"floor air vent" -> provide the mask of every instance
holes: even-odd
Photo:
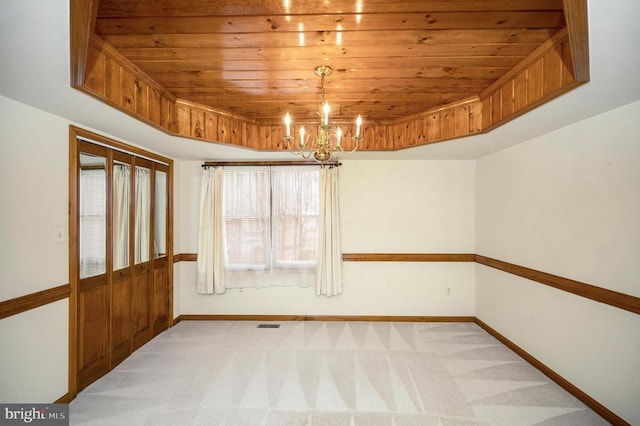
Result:
[[[280,326],[280,324],[258,324],[257,328],[279,328]]]

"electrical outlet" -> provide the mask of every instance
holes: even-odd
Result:
[[[447,296],[451,296],[452,295],[452,291],[451,287],[447,287],[446,290],[446,294]]]
[[[64,228],[65,227],[57,226],[53,228],[53,242],[56,244],[64,243],[65,241]]]

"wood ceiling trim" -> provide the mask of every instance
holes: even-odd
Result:
[[[567,28],[565,27],[557,32],[551,37],[530,53],[526,59],[527,60],[522,60],[483,91],[478,95],[483,98],[492,93],[498,88],[502,86],[507,82],[513,80],[514,76],[520,73],[543,55],[554,46],[567,40],[568,36]]]
[[[180,98],[176,98],[176,106],[180,107],[184,109],[195,109],[199,111],[208,113],[213,114],[217,116],[230,118],[239,120],[258,125],[259,123],[254,120],[247,119],[246,117],[231,113],[229,111],[225,111],[211,107],[195,102]]]
[[[136,65],[112,46],[104,41],[102,38],[94,34],[92,34],[89,41],[90,46],[104,53],[109,59],[118,63],[122,67],[129,69],[131,73],[151,86],[160,91],[165,91],[167,96],[175,98],[170,92],[166,91],[165,87]]]
[[[548,47],[546,51],[532,62],[527,60],[527,66],[522,69],[505,82],[492,86],[492,90],[481,97],[482,109],[483,132],[487,132],[577,87],[584,83],[576,81],[571,64],[571,54],[568,39],[566,36],[562,42]]]
[[[590,80],[589,50],[588,27],[588,15],[587,0],[564,0],[564,4],[565,18],[567,22],[573,67],[576,80],[580,82],[586,82]]]
[[[558,32],[523,61],[481,93],[483,132],[487,132],[589,81],[588,22],[586,0],[564,0],[567,26]]]
[[[159,84],[123,57],[113,48],[102,41],[99,37],[92,35],[87,46],[85,70],[83,85],[76,88],[152,126],[171,134],[175,131],[175,106],[176,98],[168,92]]]
[[[79,87],[84,84],[86,57],[88,48],[89,40],[94,31],[98,8],[98,0],[70,0],[70,21],[75,24],[70,26],[70,57],[71,83],[72,87]]]

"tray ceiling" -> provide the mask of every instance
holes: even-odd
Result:
[[[214,108],[263,124],[281,123],[286,110],[299,122],[315,122],[320,98],[320,79],[313,73],[317,65],[330,65],[335,72],[325,80],[326,99],[332,104],[331,122],[352,122],[359,113],[368,122],[388,123],[454,102],[476,97],[564,26],[563,0],[458,0],[454,1],[316,0],[310,1],[280,0],[221,1],[207,0],[100,0],[94,32],[176,97]]]

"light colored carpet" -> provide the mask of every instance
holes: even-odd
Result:
[[[81,392],[70,405],[71,425],[127,425],[334,426],[436,426],[607,425],[603,419],[473,323],[297,322],[282,322],[280,328],[257,328],[258,322],[209,321],[180,323],[157,337],[132,355],[114,370]]]

